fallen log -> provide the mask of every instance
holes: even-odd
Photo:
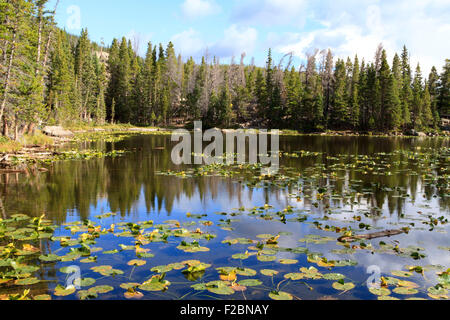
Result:
[[[21,173],[25,173],[28,171],[25,169],[16,169],[18,170],[12,169],[0,169],[0,174],[10,174]]]
[[[361,240],[368,240],[385,237],[389,237],[402,234],[408,232],[405,230],[387,230],[385,231],[377,232],[369,234],[361,235],[347,236],[343,236],[338,239],[339,242],[353,242]]]

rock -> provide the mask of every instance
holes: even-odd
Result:
[[[423,132],[419,132],[417,136],[422,137],[427,137],[427,134]]]
[[[66,130],[60,126],[46,126],[48,127],[44,127],[42,131],[43,133],[49,136],[63,138],[69,138],[74,136],[74,134],[70,131]]]

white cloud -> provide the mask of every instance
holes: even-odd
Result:
[[[302,14],[309,18],[307,26],[316,25],[321,26],[295,33],[298,39],[286,44],[286,41],[280,40],[275,44],[275,48],[282,53],[293,51],[300,57],[304,57],[305,53],[315,48],[320,49],[331,48],[338,57],[354,56],[356,54],[372,62],[377,45],[382,42],[391,60],[395,52],[400,52],[403,45],[407,46],[411,54],[411,63],[414,69],[419,60],[425,74],[429,72],[432,65],[441,68],[450,51],[450,41],[447,40],[450,33],[450,2],[441,0],[427,0],[419,1],[401,0],[397,1],[357,0],[327,0],[318,2],[309,2],[308,6]],[[269,13],[260,13],[258,15],[269,16]],[[277,38],[272,35],[271,39]]]
[[[133,48],[139,55],[144,56],[147,49],[147,45],[148,43],[152,38],[154,34],[152,33],[142,33],[138,32],[133,29],[126,35],[126,39],[130,40],[133,46]]]
[[[258,38],[258,33],[256,29],[248,27],[238,27],[237,25],[233,25],[224,31],[224,38],[212,45],[210,49],[212,54],[222,58],[228,58],[233,56],[237,56],[244,52],[249,55],[253,52],[257,42]]]
[[[266,25],[284,24],[288,24],[292,23],[298,26],[302,25],[305,21],[306,15],[306,1],[302,0],[246,0],[244,1],[240,0],[234,9],[232,16],[233,21],[240,23],[249,23],[247,24],[258,23]]]
[[[177,34],[170,39],[174,44],[175,48],[185,57],[191,56],[195,57],[199,54],[201,54],[201,51],[205,48],[205,44],[201,38],[200,34],[196,31],[191,28],[178,34]]]
[[[245,27],[239,27],[235,25],[232,25],[224,31],[223,37],[217,41],[208,43],[202,39],[202,35],[192,28],[175,35],[171,39],[177,49],[181,53],[183,57],[191,57],[198,58],[204,54],[207,49],[210,57],[213,56],[220,58],[230,58],[233,56],[238,56],[243,52],[250,54],[254,51],[258,38],[258,33],[255,28]]]
[[[221,10],[220,6],[213,0],[185,0],[181,6],[182,10],[184,16],[189,19],[193,19],[207,16],[211,15],[216,14]]]

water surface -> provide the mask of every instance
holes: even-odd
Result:
[[[194,166],[176,167],[171,160],[172,143],[169,136],[137,135],[118,142],[103,142],[82,143],[79,147],[107,152],[114,150],[127,150],[123,157],[62,161],[48,165],[49,173],[1,175],[1,213],[3,220],[16,214],[26,214],[37,218],[43,214],[58,226],[54,236],[70,236],[76,240],[80,234],[71,234],[67,226],[78,221],[89,220],[105,229],[113,224],[127,228],[123,223],[153,220],[154,224],[174,225],[176,220],[180,227],[193,231],[197,229],[216,236],[210,240],[199,239],[200,245],[209,248],[207,252],[186,253],[176,248],[183,239],[171,236],[164,242],[152,242],[145,245],[155,257],[142,259],[147,263],[139,267],[128,266],[126,262],[137,258],[134,250],[121,250],[121,245],[135,245],[133,237],[118,237],[113,234],[102,235],[93,246],[102,250],[91,254],[98,257],[97,262],[83,263],[76,261],[39,264],[38,278],[46,281],[30,286],[34,294],[52,294],[57,284],[64,284],[68,277],[59,268],[75,265],[81,268],[82,277],[96,279],[96,285],[111,285],[115,290],[98,296],[102,299],[123,299],[125,290],[119,287],[124,282],[142,283],[157,273],[150,271],[153,267],[194,259],[211,265],[199,279],[192,281],[179,270],[168,271],[165,278],[172,283],[166,292],[142,292],[145,299],[268,299],[271,291],[280,290],[302,299],[378,299],[367,288],[368,268],[375,265],[385,277],[393,277],[392,271],[407,270],[406,266],[426,266],[426,276],[413,272],[412,277],[398,279],[411,281],[419,285],[418,293],[410,296],[393,293],[389,296],[403,299],[413,297],[428,298],[427,289],[437,284],[437,273],[450,267],[448,224],[442,222],[449,218],[450,197],[448,183],[449,139],[299,136],[280,137],[282,179],[273,182],[260,183],[257,170],[248,171],[241,176],[224,177],[224,169],[202,177],[190,171]],[[238,280],[259,279],[263,284],[226,296],[193,289],[191,285],[219,280],[218,267],[244,267],[257,271],[255,276],[237,276]],[[346,248],[336,241],[343,234],[334,232],[336,227],[353,229],[356,234],[409,227],[410,233],[393,237],[355,243],[356,248]],[[314,266],[321,274],[338,273],[357,286],[346,293],[332,287],[333,281],[322,279],[289,281],[283,276]],[[277,260],[264,262],[251,255],[245,260],[233,259],[232,255],[257,252],[255,245],[265,241],[264,234],[280,235],[274,254]],[[61,247],[59,243],[41,239],[40,248],[45,253],[67,254],[71,247]],[[104,278],[90,268],[101,265],[110,265],[124,274]],[[323,257],[330,261],[348,261],[348,266],[325,267],[317,265],[316,257]],[[252,244],[239,243],[231,245],[222,241],[233,239],[252,239]],[[260,274],[261,269],[277,270],[278,274],[271,278]],[[164,174],[169,171],[176,172],[186,171],[186,176],[172,176]],[[16,292],[18,288],[0,287],[0,292]],[[101,219],[97,216],[111,212],[117,215]],[[53,299],[78,299],[77,294],[72,295]],[[293,259],[293,264],[281,264],[280,259]],[[424,256],[417,260],[410,254],[416,251]],[[430,220],[439,218],[439,223],[432,228]],[[115,254],[101,254],[112,249],[120,250]],[[400,248],[401,254],[396,254],[395,247]]]

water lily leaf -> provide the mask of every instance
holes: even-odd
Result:
[[[112,266],[108,265],[103,265],[101,266],[96,266],[91,268],[94,272],[101,273],[109,272],[113,269]],[[60,270],[62,273],[61,269],[65,269],[63,268],[60,269]]]
[[[268,239],[273,238],[276,236],[269,234],[259,234],[261,235],[257,235],[256,237],[262,239]]]
[[[138,283],[123,283],[119,286],[123,289],[128,290],[132,288],[136,288],[140,286],[142,284]]]
[[[98,298],[98,294],[95,292],[90,292],[87,290],[79,290],[77,294],[80,300],[83,300],[94,299]]]
[[[249,258],[249,255],[247,254],[236,254],[232,255],[232,258],[238,260],[245,260]]]
[[[398,286],[402,287],[415,288],[419,288],[419,285],[415,283],[410,281],[401,280],[400,279],[397,283]]]
[[[56,255],[52,254],[48,254],[50,255],[42,255],[38,258],[42,261],[47,262],[52,262],[59,261],[60,259],[60,257]]]
[[[88,287],[93,285],[94,283],[95,285],[96,280],[92,278],[82,278],[80,282],[81,287]]]
[[[235,281],[237,279],[236,272],[233,271],[233,272],[228,273],[220,274],[220,276],[219,276],[222,281]]]
[[[40,282],[40,280],[36,278],[26,278],[24,279],[19,279],[15,281],[15,285],[24,286],[33,285]]]
[[[245,276],[254,276],[258,273],[254,270],[249,268],[236,268],[236,272],[238,275]]]
[[[275,270],[267,269],[264,269],[260,270],[260,273],[266,276],[272,277],[273,276],[277,275],[279,272]]]
[[[243,292],[247,290],[247,287],[245,286],[240,285],[236,283],[232,283],[231,286],[232,289],[237,292]]]
[[[290,279],[294,281],[303,279],[305,278],[305,274],[303,273],[289,273],[285,275],[284,276],[285,279]]]
[[[127,264],[130,266],[142,266],[146,264],[146,261],[145,260],[141,260],[136,259],[129,261]]]
[[[370,287],[369,290],[372,294],[379,296],[388,296],[392,293],[391,292],[389,289],[381,287],[379,288],[374,287]]]
[[[259,255],[257,256],[257,260],[258,260],[262,262],[271,262],[276,260],[276,256],[264,255]]]
[[[289,265],[298,263],[298,260],[292,259],[281,259],[278,261],[282,264]]]
[[[141,292],[131,289],[124,293],[124,297],[127,299],[140,299],[144,297],[144,296]]]
[[[94,263],[98,261],[96,260],[99,259],[95,256],[92,256],[88,257],[79,261],[82,263],[86,263],[86,264],[90,263]]]
[[[377,299],[380,300],[400,300],[400,299],[390,296],[385,295],[381,295],[380,297],[379,295]]]
[[[236,292],[231,287],[224,285],[208,285],[207,283],[207,290],[212,293],[219,295],[232,295]]]
[[[113,250],[105,251],[104,250],[103,254],[109,254],[107,255],[111,254],[115,254],[120,252],[116,249]]]
[[[410,295],[417,294],[419,291],[411,287],[399,287],[397,288],[396,288],[392,291],[395,293],[403,295]]]
[[[74,286],[66,288],[64,286],[60,285],[59,285],[55,288],[54,293],[54,295],[63,297],[66,296],[73,294],[76,290]]]
[[[82,256],[79,254],[74,253],[70,253],[64,256],[60,257],[60,260],[63,262],[69,262],[74,261],[80,258]]]
[[[237,283],[241,286],[249,287],[262,285],[262,282],[260,280],[254,279],[245,279],[247,280],[242,280]]]
[[[63,267],[58,270],[62,273],[69,274],[77,272],[78,270],[77,268],[71,266],[67,267]]]
[[[197,284],[191,285],[191,286],[194,290],[201,291],[207,290],[207,288],[206,284],[202,283]]]
[[[442,299],[448,299],[448,290],[438,285],[439,286],[429,288],[428,291],[428,296],[432,298],[433,299],[439,300]]]
[[[165,273],[169,272],[173,270],[173,267],[169,265],[160,265],[162,266],[157,266],[152,268],[151,271],[157,273]]]
[[[103,285],[101,286],[97,286],[89,289],[88,292],[92,293],[101,294],[107,293],[112,291],[115,289],[111,286],[107,285]]]
[[[342,291],[347,291],[351,290],[355,288],[355,285],[352,283],[351,282],[342,284],[343,283],[338,282],[334,282],[332,286],[333,286],[334,289]]]
[[[411,272],[401,271],[392,271],[391,274],[395,276],[402,277],[411,277],[412,275],[412,273]]]
[[[179,270],[183,269],[186,265],[186,263],[172,263],[167,266],[171,267],[174,270]]]
[[[269,297],[274,300],[293,300],[293,296],[291,294],[284,292],[280,291],[278,292],[274,291],[269,294]]]
[[[44,295],[37,295],[33,297],[33,300],[45,301],[46,300],[51,300],[51,296],[47,294],[42,294]]]
[[[326,280],[332,280],[336,281],[340,280],[345,279],[345,276],[341,274],[337,273],[329,273],[327,274],[323,274],[323,278]]]
[[[151,282],[153,281],[149,281],[139,286],[140,291],[141,290],[154,292],[167,290],[168,285],[171,283],[167,282],[163,281],[164,282],[157,281]]]

